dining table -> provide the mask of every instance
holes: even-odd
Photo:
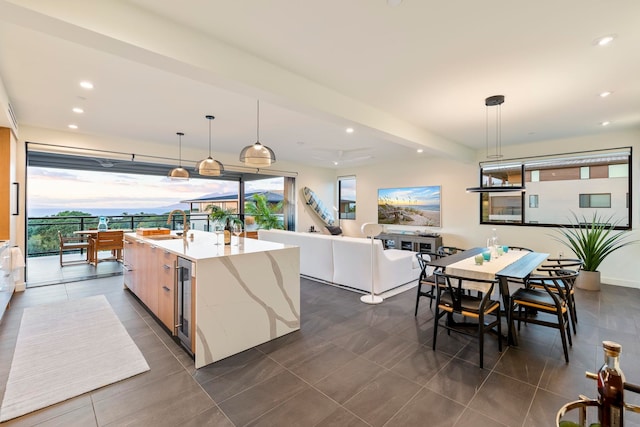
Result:
[[[518,250],[511,250],[499,256],[493,255],[489,261],[483,261],[481,265],[476,263],[475,256],[480,255],[490,249],[482,247],[477,247],[433,260],[427,264],[433,267],[443,269],[448,274],[464,277],[489,280],[498,279],[499,294],[502,299],[503,308],[508,315],[511,302],[510,297],[509,281],[524,282],[534,270],[548,258],[548,253],[533,252]],[[508,330],[507,341],[509,345],[517,346],[517,335],[512,321],[507,317]],[[483,289],[474,289],[481,291]]]

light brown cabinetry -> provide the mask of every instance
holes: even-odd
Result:
[[[125,235],[124,256],[125,269],[124,278],[124,283],[171,332],[175,334],[175,268],[177,256],[152,243]]]
[[[161,265],[158,277],[158,317],[163,324],[173,333],[176,325],[175,320],[176,303],[175,294],[175,280],[177,256],[167,251],[163,251],[161,258]]]
[[[0,126],[0,240],[11,240],[13,236],[11,231],[15,231],[15,220],[12,220],[12,213],[17,212],[17,207],[16,202],[17,192],[12,193],[12,188],[15,177],[15,168],[14,159],[15,149],[12,151],[12,146],[11,129]]]

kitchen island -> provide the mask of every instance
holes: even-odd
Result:
[[[158,319],[194,356],[196,369],[299,329],[300,325],[299,247],[240,237],[238,245],[216,245],[216,234],[192,230],[185,239],[174,234],[141,236],[135,233],[126,233],[124,246],[125,284],[147,307]]]

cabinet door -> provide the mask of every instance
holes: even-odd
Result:
[[[164,325],[171,331],[172,335],[175,335],[175,313],[176,309],[175,292],[175,280],[177,256],[163,250],[162,261],[159,272],[158,308],[158,312],[157,316]]]
[[[124,253],[123,257],[124,273],[124,283],[127,288],[140,298],[137,276],[138,260],[140,257],[140,251],[142,247],[136,239],[126,236],[125,235],[124,244]]]
[[[143,283],[144,287],[143,296],[143,301],[150,311],[157,316],[158,312],[158,289],[160,288],[159,283],[159,268],[161,264],[162,256],[162,249],[153,244],[148,244],[146,249],[142,270],[145,276],[140,278],[140,283]]]

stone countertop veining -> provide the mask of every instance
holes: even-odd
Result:
[[[141,236],[134,233],[125,233],[126,236],[136,239],[166,250],[170,252],[193,261],[198,261],[208,259],[277,250],[292,247],[291,245],[240,237],[238,246],[235,245],[236,241],[236,237],[232,235],[232,245],[222,245],[222,236],[220,236],[220,245],[216,245],[216,234],[197,230],[189,230],[187,234],[195,236],[192,241],[188,236],[186,239],[179,238],[173,239],[155,239],[148,236]],[[177,232],[173,231],[170,233],[175,236]]]

